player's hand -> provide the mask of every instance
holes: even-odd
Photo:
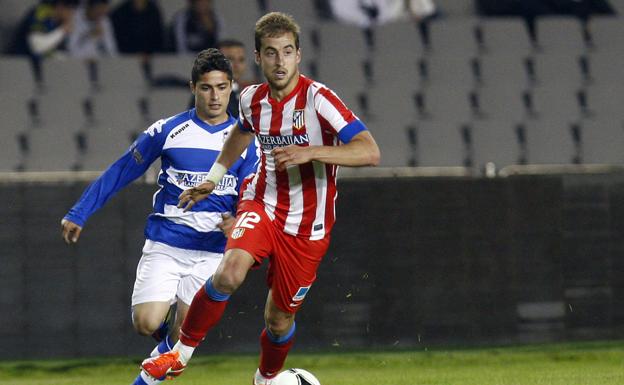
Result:
[[[206,198],[211,194],[215,187],[215,183],[209,181],[204,183],[203,183],[198,186],[184,191],[180,194],[179,199],[178,208],[182,208],[185,212],[189,210],[198,202]]]
[[[273,149],[271,153],[275,160],[275,166],[278,171],[284,171],[288,166],[302,164],[306,163],[312,160],[311,158],[310,147],[305,147],[294,145],[290,145],[285,147],[280,147]]]
[[[66,219],[62,219],[61,224],[62,236],[67,245],[74,244],[78,241],[81,232],[82,231],[82,227],[73,222]]]
[[[227,213],[222,213],[222,222],[217,225],[218,228],[222,230],[226,237],[229,238],[229,236],[233,227],[235,222],[235,218],[231,214],[226,212]]]

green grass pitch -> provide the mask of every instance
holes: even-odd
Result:
[[[286,367],[300,367],[310,371],[318,377],[322,385],[503,385],[624,385],[624,341],[537,345],[512,347],[381,352],[333,352],[310,354],[291,353],[287,362]],[[138,359],[104,358],[71,360],[0,362],[0,385],[99,385],[130,384],[138,372]],[[174,381],[167,381],[165,385],[249,385],[258,359],[253,355],[231,355],[205,356],[195,357],[184,375]]]

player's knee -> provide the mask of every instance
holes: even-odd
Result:
[[[133,316],[133,325],[136,332],[141,335],[146,336],[152,335],[160,326],[163,320],[159,320],[146,314],[136,314],[136,312]]]
[[[226,271],[228,270],[216,273],[213,279],[213,285],[219,292],[227,294],[231,294],[235,292],[242,283],[244,279],[244,275],[242,276],[235,271]]]
[[[282,336],[287,335],[290,331],[293,324],[293,320],[292,315],[283,316],[274,316],[268,315],[265,319],[266,327],[268,331],[272,334],[276,336]]]

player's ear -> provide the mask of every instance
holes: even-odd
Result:
[[[260,63],[260,55],[259,51],[255,50],[254,51],[254,60],[257,65],[261,64]]]
[[[298,65],[301,61],[301,52],[299,48],[298,48],[296,52],[296,62]]]
[[[190,81],[189,82],[189,86],[191,91],[194,96],[195,94],[195,86],[192,80]]]

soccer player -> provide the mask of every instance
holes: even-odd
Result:
[[[269,385],[280,370],[293,343],[295,332],[295,315],[315,280],[317,268],[328,248],[331,230],[335,220],[336,176],[338,166],[373,166],[379,164],[380,152],[372,136],[363,124],[330,89],[300,74],[299,27],[291,16],[275,12],[262,16],[255,25],[255,60],[266,78],[265,83],[248,87],[241,92],[239,126],[232,131],[204,183],[181,193],[179,207],[191,210],[212,194],[226,171],[256,135],[261,149],[260,166],[254,177],[243,186],[236,221],[226,247],[226,254],[215,273],[196,294],[181,329],[179,341],[170,352],[144,360],[141,368],[152,377],[177,376],[183,371],[197,346],[209,330],[217,324],[223,313],[230,296],[242,283],[250,269],[268,258],[270,263],[267,278],[268,294],[265,306],[265,327],[260,336],[261,351],[259,365],[253,380],[256,385]]]
[[[156,122],[144,132],[121,158],[114,163],[86,189],[82,196],[62,220],[62,235],[67,244],[76,243],[88,218],[118,191],[145,172],[153,161],[160,157],[163,166],[158,178],[159,189],[153,200],[153,212],[148,218],[145,230],[146,240],[138,267],[132,298],[132,322],[138,333],[149,336],[161,330],[163,339],[151,354],[155,355],[169,350],[177,340],[180,325],[196,292],[215,271],[223,256],[227,233],[231,228],[241,183],[244,178],[255,172],[258,160],[255,142],[249,142],[229,165],[210,198],[187,211],[177,207],[179,194],[204,182],[227,137],[236,130],[236,120],[226,112],[232,84],[232,68],[225,56],[216,49],[207,49],[198,54],[193,65],[190,87],[195,99],[195,108]],[[167,336],[163,323],[173,301],[177,301],[176,325]],[[159,379],[148,378],[142,371],[133,384],[140,385],[160,383]]]

